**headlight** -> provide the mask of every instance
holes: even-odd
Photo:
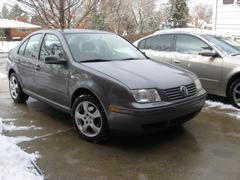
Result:
[[[202,90],[202,86],[200,81],[201,80],[197,79],[196,78],[195,83],[197,89],[197,93],[198,92]]]
[[[135,99],[138,103],[142,103],[157,102],[161,101],[161,99],[156,89],[140,89],[138,90],[131,90]]]

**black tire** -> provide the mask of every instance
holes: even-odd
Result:
[[[10,76],[9,83],[9,88],[10,94],[12,98],[15,101],[13,102],[19,103],[23,103],[27,101],[29,97],[29,96],[24,93],[20,84],[17,76],[16,73],[12,73]]]
[[[90,142],[96,143],[105,140],[109,137],[109,131],[105,114],[101,105],[96,98],[90,95],[83,95],[79,97],[74,101],[74,102],[72,110],[72,118],[73,126],[81,137],[86,140]]]
[[[230,87],[229,93],[229,97],[232,105],[238,108],[240,108],[240,79],[236,80],[235,80]]]

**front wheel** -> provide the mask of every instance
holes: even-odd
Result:
[[[20,84],[17,76],[16,73],[12,73],[10,76],[9,83],[9,90],[12,98],[15,102],[20,103],[26,102],[28,100],[29,96],[24,93]]]
[[[107,138],[109,134],[108,131],[107,121],[103,110],[102,107],[95,97],[94,97],[90,95],[85,95],[78,97],[75,101],[73,105],[72,114],[72,119],[73,125],[76,130],[82,137],[84,139],[88,141],[96,143],[103,140]]]
[[[239,79],[235,81],[234,81],[230,87],[229,94],[230,100],[232,105],[238,108],[240,108],[240,79]]]

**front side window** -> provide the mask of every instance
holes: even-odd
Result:
[[[204,42],[198,38],[190,35],[177,35],[176,44],[176,51],[181,53],[192,54],[198,54],[203,50],[211,50],[213,49]]]
[[[36,56],[40,42],[40,41],[42,34],[38,34],[31,36],[27,44],[24,52],[24,56],[26,56],[32,58],[36,57]]]
[[[146,41],[144,49],[149,49],[157,51],[165,51],[169,52],[171,51],[172,39],[173,35],[163,35],[159,36],[154,36],[146,39]]]
[[[40,60],[44,60],[46,56],[50,56],[53,55],[57,56],[61,59],[65,58],[64,57],[63,49],[60,41],[57,36],[56,36],[52,34],[46,34],[43,41],[40,52]]]

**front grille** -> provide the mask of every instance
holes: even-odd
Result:
[[[183,95],[180,90],[180,87],[178,87],[167,89],[164,90],[165,93],[169,99],[170,100],[172,101],[182,99],[188,97],[190,97],[196,95],[197,92],[195,84],[193,83],[194,84],[185,85],[185,87],[186,87],[188,91],[188,95],[186,96]]]

